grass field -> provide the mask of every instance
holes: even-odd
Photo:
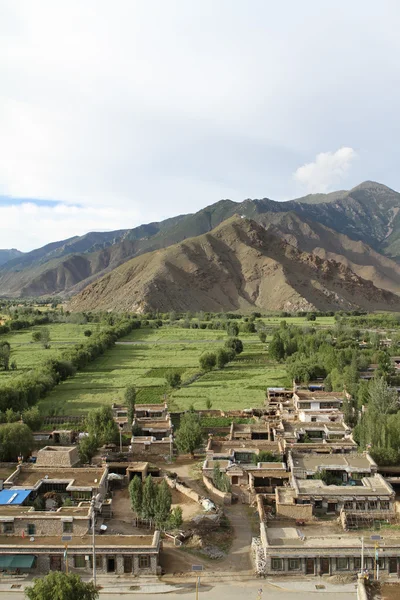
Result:
[[[74,377],[58,386],[39,405],[43,412],[70,415],[85,413],[92,408],[122,401],[125,388],[130,382],[138,388],[137,402],[155,403],[161,401],[166,391],[165,377],[168,370],[179,371],[184,382],[199,373],[199,356],[207,349],[222,347],[226,337],[225,332],[210,330],[192,330],[170,327],[157,329],[143,329],[134,331],[122,341],[135,344],[119,344]],[[268,360],[264,345],[259,340],[257,334],[243,334],[244,352],[223,370],[217,370],[201,376],[193,382],[171,393],[168,399],[171,410],[184,409],[191,405],[199,409],[205,407],[209,397],[214,408],[231,409],[260,406],[264,402],[266,386],[288,384],[284,367],[271,364]]]
[[[315,321],[309,321],[304,317],[285,317],[276,316],[272,317],[265,317],[261,319],[267,325],[279,325],[282,321],[286,321],[289,324],[297,325],[299,326],[303,325],[314,326],[320,326],[322,327],[333,326],[335,323],[334,317],[317,317]]]
[[[15,360],[17,364],[17,371],[0,371],[0,381],[12,377],[32,368],[36,367],[47,358],[58,356],[66,348],[71,344],[89,339],[84,336],[85,329],[91,329],[94,333],[99,326],[98,324],[88,325],[83,325],[63,323],[53,323],[45,326],[50,330],[50,349],[44,349],[41,344],[32,342],[32,333],[36,330],[40,330],[43,326],[37,326],[27,329],[0,335],[0,341],[7,340],[11,346],[11,353],[10,362]]]

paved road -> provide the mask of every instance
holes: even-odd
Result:
[[[310,600],[310,594],[318,600],[356,600],[356,591],[348,591],[351,586],[333,586],[327,590],[317,590],[307,582],[299,582],[295,585],[289,585],[287,589],[278,587],[274,584],[267,583],[263,581],[255,581],[244,584],[227,585],[223,584],[209,585],[201,585],[199,589],[199,600],[301,600]],[[149,593],[130,591],[126,588],[113,592],[108,591],[100,593],[100,600],[115,600],[119,598],[133,598],[137,600],[149,600],[153,598],[161,598],[162,594],[154,592],[155,586],[147,588]],[[195,585],[186,584],[178,592],[168,591],[167,600],[178,600],[195,599]],[[26,600],[22,592],[0,591],[0,600]],[[261,587],[262,595],[258,594]]]

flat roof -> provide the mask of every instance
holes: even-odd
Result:
[[[68,516],[83,517],[88,517],[90,510],[90,503],[88,503],[84,506],[70,506],[61,507],[56,510],[35,510],[33,506],[14,505],[2,506],[0,509],[0,519],[4,519],[11,518],[15,516],[29,515],[29,517],[38,518],[60,518]]]
[[[344,396],[337,393],[338,392],[317,391],[319,390],[314,391],[306,390],[297,390],[295,393],[300,400],[308,400],[323,401],[325,398],[330,401],[335,400],[343,400]]]
[[[344,532],[342,526],[338,524],[336,519],[332,521],[325,521],[307,522],[306,527],[288,527],[287,522],[278,520],[272,524],[267,526],[266,531],[269,544],[275,547],[315,548],[317,553],[323,553],[335,548],[357,548],[360,552],[360,537],[362,534],[362,530]],[[382,539],[379,543],[382,548],[394,546],[400,546],[400,536],[399,531],[393,530],[380,530],[379,533]],[[365,538],[365,546],[368,547],[368,557],[375,543],[370,540],[371,531],[367,528]]]
[[[304,480],[296,478],[296,484],[301,495],[332,496],[344,497],[369,496],[390,496],[395,493],[389,491],[389,485],[384,483],[380,476],[376,476],[362,478],[362,486],[349,486],[327,485],[321,480],[316,480],[312,479]]]
[[[30,494],[33,490],[15,490],[3,489],[0,493],[0,506],[16,506],[22,504]]]
[[[24,538],[17,536],[8,536],[0,535],[0,551],[5,548],[20,546],[34,551],[35,547],[48,546],[64,548],[66,542],[62,541],[61,536],[33,536],[35,541],[30,541],[29,535]],[[155,536],[151,535],[98,535],[95,541],[96,545],[96,549],[105,548],[112,546],[139,547],[152,547]],[[68,543],[68,548],[83,546],[92,546],[92,535],[86,535],[84,536],[71,536],[72,538]]]
[[[336,454],[319,455],[307,454],[292,456],[294,467],[310,471],[316,470],[318,467],[322,468],[326,467],[331,468],[337,467],[339,469],[353,469],[370,470],[374,463],[371,459],[370,461],[367,456],[355,453],[345,454],[341,454]]]
[[[104,473],[105,469],[93,468],[70,468],[34,467],[36,466],[29,467],[24,465],[11,483],[15,486],[24,486],[35,487],[40,481],[45,479],[52,480],[73,482],[73,486],[80,487],[96,487],[99,483]]]

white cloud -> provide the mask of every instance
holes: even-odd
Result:
[[[44,245],[50,242],[69,238],[78,235],[82,235],[91,231],[105,231],[123,229],[140,224],[141,220],[137,212],[133,209],[129,210],[114,208],[107,208],[81,207],[70,205],[60,204],[53,206],[39,206],[34,203],[27,202],[21,204],[4,206],[0,206],[1,240],[1,248],[17,247],[20,251],[27,251]]]
[[[352,163],[357,156],[355,151],[350,147],[342,147],[334,152],[325,152],[317,154],[315,161],[305,164],[297,169],[294,174],[295,180],[305,186],[309,192],[327,192],[332,190],[335,186],[340,184],[347,174]]]
[[[126,227],[137,217],[141,222],[193,211],[227,196],[237,201],[250,196],[288,199],[297,193],[292,174],[298,165],[322,147],[337,148],[342,140],[349,140],[362,156],[352,186],[364,179],[381,180],[392,187],[400,187],[397,168],[398,108],[400,101],[400,63],[396,59],[400,51],[400,12],[395,2],[375,3],[371,0],[355,0],[340,11],[335,3],[320,11],[320,0],[280,3],[253,0],[252,9],[239,0],[188,2],[184,0],[94,0],[59,2],[52,0],[0,0],[0,195],[17,198],[36,198],[89,207],[92,213],[76,213],[76,228],[99,229],[108,219],[94,216],[95,208],[126,211]],[[51,239],[64,236],[63,220],[55,220]],[[0,222],[0,247],[11,238],[4,223]],[[26,235],[16,228],[13,247]],[[321,186],[332,185],[322,176]],[[341,43],[337,45],[337,30],[341,32]],[[120,220],[112,218],[108,229]]]

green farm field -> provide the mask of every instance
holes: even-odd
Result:
[[[47,358],[59,356],[63,350],[72,344],[89,339],[84,336],[85,329],[91,329],[94,333],[98,330],[99,324],[88,324],[84,325],[64,323],[52,323],[47,325],[41,325],[22,330],[0,335],[0,341],[8,341],[11,346],[11,353],[10,362],[16,361],[17,365],[17,371],[0,371],[0,381],[12,377],[30,369],[37,367]],[[45,350],[41,344],[32,342],[32,332],[37,331],[46,326],[50,331],[50,348]]]
[[[214,409],[238,409],[263,405],[266,387],[288,384],[284,367],[269,362],[265,345],[259,341],[257,334],[240,334],[245,351],[224,369],[201,375],[191,382],[192,378],[200,373],[199,358],[203,351],[222,347],[227,337],[223,331],[214,330],[184,329],[170,326],[157,329],[146,329],[136,330],[73,378],[57,386],[39,405],[44,413],[72,415],[84,414],[92,408],[123,401],[124,390],[129,383],[135,385],[138,391],[137,402],[158,403],[168,392],[164,379],[168,371],[179,371],[184,385],[168,395],[170,410],[188,409],[192,404],[196,409],[206,408],[207,399],[211,400]]]

